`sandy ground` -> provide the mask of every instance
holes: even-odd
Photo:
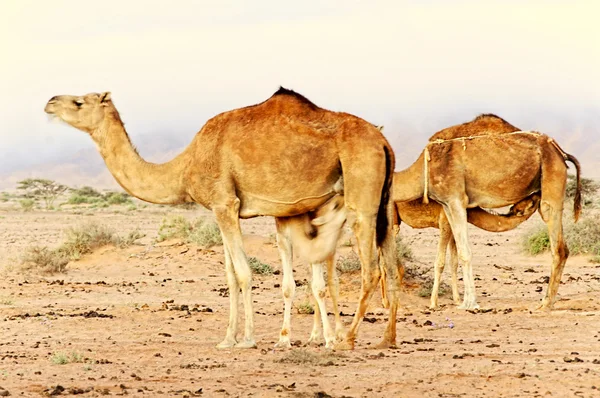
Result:
[[[516,230],[498,235],[470,229],[478,298],[483,311],[471,313],[455,309],[448,294],[440,298],[441,310],[427,310],[428,299],[418,296],[419,285],[406,285],[398,321],[398,349],[383,350],[369,349],[379,341],[385,327],[386,311],[380,308],[380,297],[377,293],[360,331],[355,351],[330,353],[323,347],[304,347],[311,330],[312,315],[292,314],[293,350],[273,350],[282,320],[281,275],[255,276],[253,292],[258,349],[221,351],[213,347],[224,337],[228,314],[228,301],[221,246],[208,251],[176,241],[152,244],[162,217],[176,211],[193,218],[199,213],[158,207],[141,211],[73,211],[24,213],[0,208],[0,320],[0,396],[7,390],[13,397],[61,394],[153,396],[358,397],[384,396],[423,397],[547,397],[600,397],[600,267],[584,257],[572,257],[568,261],[554,312],[534,311],[546,288],[551,256],[526,257],[519,248],[521,234],[536,221],[531,220]],[[59,245],[64,228],[91,219],[120,229],[125,233],[136,228],[148,234],[139,244],[126,249],[107,247],[70,265],[66,274],[43,277],[19,272],[14,263],[25,247],[34,244]],[[243,222],[247,252],[281,270],[273,237],[274,227],[271,219],[259,218]],[[420,266],[431,265],[435,255],[437,231],[401,228]],[[348,324],[355,309],[360,281],[357,273],[341,275],[343,320]],[[308,265],[296,264],[297,295],[295,305],[307,300]],[[62,357],[68,364],[57,364]]]

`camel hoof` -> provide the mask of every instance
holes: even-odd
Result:
[[[342,341],[335,343],[333,350],[353,350],[354,348],[354,341],[352,340],[342,340]]]
[[[216,348],[219,349],[230,349],[234,347],[238,344],[236,340],[235,339],[231,339],[227,338],[223,340],[223,341],[216,345]]]
[[[289,338],[287,339],[280,339],[274,346],[274,348],[279,349],[289,349],[292,347]]]
[[[476,310],[480,308],[480,306],[474,301],[470,302],[464,301],[459,307],[458,305],[458,309],[471,310]]]
[[[321,333],[318,333],[312,332],[307,342],[307,345],[318,346],[320,345],[322,340],[323,340],[323,337]]]
[[[395,342],[384,339],[378,344],[371,348],[376,349],[388,349],[393,348],[393,349],[397,348],[396,344]]]
[[[325,346],[326,349],[331,350],[335,349],[336,340],[332,338],[332,339],[327,340]]]
[[[245,340],[241,342],[240,342],[235,345],[235,348],[246,349],[252,349],[257,348],[257,346],[254,340]]]

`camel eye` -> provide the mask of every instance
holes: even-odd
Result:
[[[79,100],[74,100],[74,103],[79,109],[85,102],[82,100],[77,99]]]

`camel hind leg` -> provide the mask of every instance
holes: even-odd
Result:
[[[565,264],[569,254],[568,248],[564,240],[563,233],[562,218],[566,185],[566,168],[561,159],[550,162],[545,159],[542,165],[542,189],[541,202],[539,210],[541,217],[547,225],[551,251],[552,255],[552,265],[548,288],[539,308],[544,309],[551,309],[555,301]]]
[[[453,240],[451,227],[444,213],[442,211],[439,218],[439,224],[440,236],[438,246],[438,251],[435,263],[434,264],[434,281],[431,293],[430,308],[434,309],[438,307],[438,297],[442,274],[445,267],[446,257],[449,241]]]

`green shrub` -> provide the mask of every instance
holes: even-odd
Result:
[[[168,217],[164,219],[159,227],[157,241],[160,242],[170,239],[177,238],[182,238],[187,239],[191,231],[191,223],[186,219],[182,216],[176,216],[172,217]]]
[[[268,264],[261,262],[258,258],[254,257],[249,257],[248,260],[249,265],[253,273],[261,275],[270,275],[274,273],[274,271],[272,267]]]
[[[104,195],[105,202],[106,201],[109,205],[132,204],[134,204],[133,203],[130,197],[127,193],[121,192],[109,192]]]
[[[565,215],[563,223],[563,235],[571,255],[584,254],[590,254],[593,256],[592,261],[596,258],[600,256],[600,213],[590,214],[585,212],[577,223],[573,222],[570,214]],[[527,253],[535,255],[544,252],[550,248],[550,241],[546,225],[540,225],[534,229],[529,231],[524,237],[524,248]]]
[[[71,195],[66,202],[66,204],[78,205],[79,204],[93,204],[101,202],[103,202],[104,199],[102,197],[98,197],[90,196],[80,195],[76,193],[71,194]]]
[[[222,239],[219,228],[216,223],[207,220],[203,218],[198,218],[192,223],[182,216],[166,217],[159,228],[157,241],[160,242],[169,239],[177,238],[184,239],[186,242],[193,243],[206,248],[222,244]]]
[[[23,211],[28,212],[33,210],[35,206],[35,200],[31,199],[21,199],[19,202]]]
[[[198,218],[194,223],[190,232],[188,236],[189,241],[198,245],[206,248],[222,244],[222,238],[219,227],[215,222],[211,222],[201,218]]]

